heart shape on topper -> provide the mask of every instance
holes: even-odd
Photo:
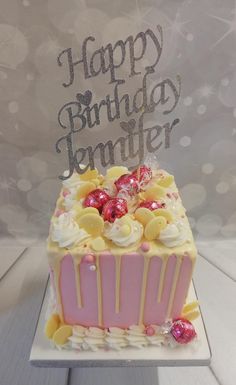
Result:
[[[77,93],[76,97],[78,101],[82,104],[86,106],[90,106],[89,105],[92,99],[92,92],[90,90],[86,90],[84,94],[80,93]]]
[[[124,122],[120,122],[120,124],[121,128],[127,132],[129,132],[129,131],[134,129],[136,124],[136,123],[135,119],[132,119],[127,122],[123,121]]]

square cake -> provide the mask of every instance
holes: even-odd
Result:
[[[118,349],[128,346],[141,346],[164,343],[170,335],[174,342],[186,343],[193,339],[196,334],[189,317],[183,318],[184,311],[196,316],[195,304],[186,305],[186,299],[193,272],[197,253],[192,234],[173,176],[160,169],[142,165],[132,172],[122,166],[114,166],[107,171],[104,177],[96,170],[88,170],[82,175],[75,173],[69,178],[65,180],[52,217],[47,247],[50,267],[51,295],[51,305],[45,329],[47,337],[53,341],[56,346],[79,349],[113,348]],[[172,322],[177,322],[177,328],[186,333],[178,340],[174,334]]]

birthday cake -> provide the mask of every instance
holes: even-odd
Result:
[[[198,316],[197,303],[185,303],[191,281],[197,253],[192,234],[173,176],[163,170],[145,164],[131,172],[124,166],[115,166],[109,169],[104,177],[96,170],[87,169],[83,174],[74,173],[70,178],[65,180],[52,217],[47,247],[50,269],[51,292],[45,328],[45,333],[55,347],[80,350],[115,349],[156,345],[166,345],[173,346],[186,344],[195,339],[196,331],[191,321]]]

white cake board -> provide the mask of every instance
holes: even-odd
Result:
[[[40,367],[64,367],[68,368],[81,367],[119,367],[130,366],[134,367],[169,366],[207,366],[210,364],[211,354],[210,348],[202,316],[202,314],[193,322],[198,335],[198,342],[187,345],[181,346],[173,348],[163,346],[157,347],[152,346],[140,349],[130,348],[126,348],[119,351],[112,350],[108,351],[99,350],[95,352],[87,351],[78,351],[58,350],[51,347],[49,342],[44,335],[45,319],[45,315],[47,307],[49,291],[47,287],[38,321],[31,351],[30,357],[30,361],[32,365]],[[192,282],[191,284],[188,297],[188,303],[197,300],[195,289]]]

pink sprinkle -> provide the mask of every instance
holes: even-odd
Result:
[[[83,257],[83,262],[90,264],[96,263],[95,262],[95,256],[92,254],[88,254]]]
[[[58,217],[65,212],[64,211],[63,209],[59,209],[55,212],[55,216]]]
[[[67,190],[64,190],[62,194],[63,196],[64,197],[65,197],[71,193]]]
[[[155,333],[155,331],[153,327],[152,326],[148,326],[146,329],[146,331],[145,331],[147,336],[153,336]]]
[[[140,247],[142,251],[146,252],[149,251],[150,247],[148,242],[143,242]]]

